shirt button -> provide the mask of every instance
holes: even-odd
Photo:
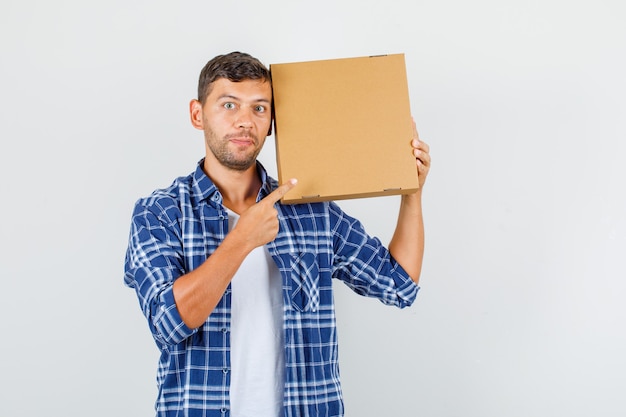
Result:
[[[227,408],[223,408],[220,410],[222,414],[226,414],[228,411],[228,409]]]
[[[228,368],[224,368],[223,371],[224,374],[226,374],[230,371],[229,370]]]

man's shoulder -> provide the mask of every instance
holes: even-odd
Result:
[[[162,211],[174,208],[180,208],[181,205],[190,200],[193,192],[193,175],[188,175],[175,178],[169,186],[153,190],[150,194],[140,197],[136,202],[136,208],[149,209],[153,208]]]
[[[346,214],[336,202],[332,201],[323,201],[323,202],[292,204],[278,204],[278,208],[281,215],[286,219],[292,219],[304,227],[308,227],[305,225],[315,224],[319,225],[323,223],[326,224],[326,227],[334,228],[336,224],[351,218]]]
[[[280,203],[278,206],[281,212],[285,215],[298,217],[313,214],[329,213],[332,202],[317,202],[315,203],[294,203],[286,204]]]

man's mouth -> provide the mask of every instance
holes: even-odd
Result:
[[[237,145],[251,145],[256,144],[256,138],[250,135],[228,135],[226,138],[232,143],[233,143]]]

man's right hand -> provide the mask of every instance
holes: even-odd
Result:
[[[243,212],[240,217],[234,230],[242,233],[246,238],[247,243],[251,245],[251,249],[264,245],[274,240],[279,230],[278,213],[274,205],[289,191],[296,186],[298,180],[292,179],[281,185],[275,190],[260,201]]]

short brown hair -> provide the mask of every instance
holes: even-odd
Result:
[[[198,85],[198,100],[203,105],[211,90],[211,83],[221,78],[225,78],[233,82],[239,82],[245,80],[254,80],[271,81],[269,70],[257,59],[248,54],[236,51],[226,54],[217,56],[212,59],[205,65],[200,74]]]

